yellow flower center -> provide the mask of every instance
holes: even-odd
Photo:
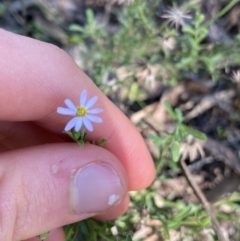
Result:
[[[83,117],[87,115],[87,109],[83,106],[79,106],[81,107],[77,107],[77,110],[76,115],[79,116]]]

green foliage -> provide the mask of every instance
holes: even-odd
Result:
[[[148,30],[153,26],[153,21],[149,22],[152,8],[150,4],[146,9],[147,3],[138,1],[131,6],[120,9],[116,8],[112,9],[117,16],[120,27],[113,33],[107,33],[105,24],[96,24],[93,11],[90,9],[86,10],[87,24],[83,27],[75,24],[70,26],[69,28],[73,33],[70,38],[70,42],[86,44],[86,50],[82,55],[84,62],[84,68],[88,69],[92,78],[99,86],[103,85],[102,81],[105,74],[110,71],[114,72],[117,66],[134,64],[137,59],[141,59],[149,51],[145,52],[150,45],[155,40],[152,35],[144,40],[144,37],[149,35]],[[148,8],[147,12],[144,11]]]
[[[205,15],[200,12],[200,5],[193,5],[185,4],[190,10],[194,10],[195,13],[190,15],[193,19],[182,27],[182,33],[170,26],[168,26],[166,21],[159,25],[153,18],[155,14],[161,17],[157,11],[157,6],[162,1],[143,1],[137,0],[131,6],[119,8],[114,7],[112,11],[117,17],[118,26],[110,33],[105,22],[97,23],[95,19],[93,10],[87,8],[86,15],[88,23],[84,26],[73,24],[68,28],[72,33],[69,39],[72,43],[79,43],[87,48],[82,54],[83,64],[83,68],[87,69],[90,76],[103,90],[107,87],[103,80],[107,73],[116,74],[116,70],[120,67],[125,66],[135,66],[139,63],[152,65],[159,64],[169,73],[167,77],[158,72],[159,78],[171,84],[176,84],[180,78],[188,76],[189,72],[200,73],[204,72],[207,78],[211,77],[216,80],[220,73],[220,69],[226,66],[229,62],[228,55],[232,56],[230,61],[235,64],[240,62],[235,49],[240,47],[240,42],[235,42],[231,48],[222,41],[213,46],[203,42],[209,34],[209,25],[205,19]],[[130,85],[135,79],[135,71],[125,79],[116,79],[128,81],[122,84],[128,91]],[[175,43],[171,51],[161,44],[171,38],[174,38]],[[120,83],[116,81],[116,86]]]
[[[85,143],[90,143],[94,145],[98,145],[98,146],[102,147],[107,143],[107,139],[102,139],[98,142],[94,141],[96,140],[90,141],[92,142],[87,141],[87,133],[85,132],[85,128],[82,128],[81,130],[77,132],[75,131],[68,131],[66,132],[69,136],[71,138],[81,147],[83,147]]]
[[[209,227],[210,223],[210,219],[209,218],[200,205],[196,205],[192,204],[186,205],[181,202],[180,202],[176,204],[173,202],[166,202],[166,207],[177,210],[177,214],[175,216],[169,215],[163,215],[159,216],[159,218],[163,223],[164,236],[168,239],[170,238],[169,231],[172,229],[176,230],[183,226],[190,228],[193,230],[195,229],[196,232],[207,227]]]
[[[77,237],[81,237],[84,241],[95,241],[99,239],[109,241],[111,240],[110,236],[111,234],[110,229],[113,224],[112,222],[104,222],[106,223],[100,222],[92,219],[88,219],[77,223],[73,225],[70,225],[65,227],[65,231],[67,234],[65,241],[73,241],[77,240]]]
[[[162,137],[151,135],[148,136],[160,150],[160,160],[157,161],[157,173],[159,172],[167,160],[170,167],[174,169],[179,169],[175,162],[178,162],[180,155],[180,144],[183,142],[187,135],[191,135],[194,137],[204,141],[206,140],[206,136],[202,133],[194,129],[189,127],[184,124],[183,123],[184,118],[180,109],[177,108],[173,110],[168,101],[164,101],[164,106],[167,112],[176,123],[176,125],[174,131]],[[167,157],[171,156],[171,158],[170,159]]]
[[[127,91],[127,101],[139,101],[143,90],[136,79],[136,69],[140,65],[161,65],[161,71],[156,74],[155,79],[173,85],[177,84],[181,78],[188,77],[189,73],[194,73],[204,78],[211,78],[216,81],[222,69],[230,64],[239,64],[240,60],[236,49],[240,49],[240,40],[239,35],[231,48],[224,42],[218,42],[214,45],[207,44],[205,40],[209,35],[210,25],[202,12],[199,4],[186,2],[185,6],[190,12],[192,19],[183,26],[180,31],[169,25],[167,21],[155,21],[156,17],[161,19],[161,14],[157,12],[157,7],[161,0],[153,1],[145,1],[137,0],[129,6],[118,7],[114,6],[112,11],[116,18],[117,25],[115,29],[110,31],[107,22],[96,23],[94,10],[87,9],[86,14],[87,22],[85,26],[73,24],[69,26],[70,34],[69,41],[74,44],[79,44],[85,48],[82,54],[83,67],[102,90],[106,91],[117,86]],[[185,226],[187,236],[197,237],[200,231],[210,226],[210,220],[202,206],[194,204],[185,204],[182,200],[174,201],[171,196],[163,198],[160,207],[156,202],[157,191],[152,187],[131,195],[131,206],[127,214],[123,215],[113,222],[106,222],[102,223],[89,219],[67,227],[67,233],[72,233],[65,241],[73,241],[77,231],[82,235],[83,239],[87,241],[98,240],[122,240],[131,241],[133,232],[137,228],[145,210],[151,219],[161,221],[160,227],[152,227],[154,232],[158,234],[163,240],[170,239],[170,230],[179,230]],[[173,109],[168,102],[164,102],[165,109],[176,125],[172,133],[168,133],[164,136],[149,135],[149,137],[159,149],[160,155],[156,163],[157,175],[164,166],[174,170],[178,169],[178,163],[180,156],[180,146],[188,134],[203,141],[207,137],[202,133],[184,124],[184,117],[180,109]],[[230,215],[223,212],[218,212],[218,219],[237,218],[235,208]],[[231,207],[239,208],[238,200],[239,196],[236,195],[226,201]],[[129,74],[122,78],[117,73],[118,69],[123,67],[130,69]],[[108,81],[103,81],[109,74],[113,75],[115,80],[113,86],[108,85]],[[164,47],[163,42],[174,39],[172,49]],[[217,17],[221,17],[235,1],[231,1]],[[114,237],[110,231],[114,225],[118,230],[118,236]],[[161,175],[157,178],[161,180],[167,178]],[[215,17],[211,23],[217,20]],[[109,93],[115,93],[112,89]],[[219,203],[217,207],[224,205]]]
[[[153,228],[153,233],[157,233],[163,240],[169,239],[171,230],[179,230],[184,227],[186,236],[195,237],[199,236],[199,232],[211,226],[210,219],[202,205],[190,203],[187,204],[180,200],[175,201],[173,196],[162,198],[160,205],[156,198],[158,195],[157,190],[152,186],[147,189],[135,193],[131,195],[131,206],[126,214],[111,222],[101,222],[91,219],[84,220],[73,225],[65,226],[66,237],[66,241],[75,241],[80,234],[83,240],[90,241],[100,240],[107,241],[113,240],[126,241],[132,240],[132,230],[135,230],[142,218],[144,218],[143,211],[147,212],[148,217],[152,220],[157,220],[160,222],[158,226]],[[164,104],[166,110],[176,123],[176,126],[173,132],[163,137],[154,136],[150,136],[156,145],[166,151],[167,150],[172,156],[172,163],[167,163],[170,168],[176,168],[179,157],[179,146],[186,135],[191,135],[202,140],[206,140],[205,135],[183,124],[184,117],[179,109],[173,109],[167,101]],[[221,208],[222,205],[227,205],[232,208],[231,213],[226,213],[221,211],[217,213],[217,217],[221,220],[231,220],[238,223],[237,211],[240,207],[240,197],[238,194],[234,194],[229,198],[216,203],[216,208]],[[118,232],[117,237],[112,234],[111,229],[114,225]],[[166,177],[160,175],[159,179],[165,179]]]
[[[185,1],[182,7],[189,11],[188,15],[192,17],[185,24],[178,29],[168,24],[168,20],[162,18],[163,13],[159,12],[159,5],[162,0],[151,0],[147,1],[137,0],[129,6],[113,6],[111,11],[115,18],[116,26],[109,24],[106,17],[102,22],[97,21],[94,9],[86,9],[86,25],[71,24],[68,28],[69,33],[68,40],[70,44],[79,46],[83,49],[81,53],[82,67],[100,88],[105,92],[115,95],[115,88],[119,87],[127,92],[120,101],[135,102],[141,102],[140,95],[146,91],[140,84],[136,75],[140,66],[161,66],[154,77],[154,81],[160,81],[175,86],[182,78],[187,78],[193,74],[203,79],[210,79],[217,81],[222,74],[221,70],[228,66],[240,64],[239,52],[240,46],[240,34],[234,36],[234,42],[230,45],[224,41],[219,40],[213,44],[206,41],[210,34],[210,28],[213,23],[225,14],[239,1],[235,0],[227,1],[225,7],[211,19],[207,19],[202,10],[200,1]],[[202,206],[195,204],[187,204],[180,200],[174,200],[173,196],[163,197],[160,206],[156,200],[158,194],[156,189],[152,186],[147,189],[131,195],[131,206],[126,214],[111,222],[99,222],[92,219],[85,220],[65,227],[66,241],[76,241],[80,235],[84,241],[106,240],[131,241],[134,233],[139,228],[140,222],[144,217],[145,211],[150,219],[161,221],[158,227],[152,227],[153,231],[158,234],[161,240],[169,239],[171,230],[179,231],[183,226],[186,230],[185,235],[192,237],[198,236],[200,231],[210,226],[210,220]],[[164,136],[149,135],[149,137],[159,149],[159,157],[156,161],[157,179],[162,180],[167,179],[164,175],[159,174],[164,166],[173,170],[179,170],[178,163],[180,156],[180,146],[188,134],[203,141],[207,137],[202,133],[184,124],[184,117],[180,109],[173,109],[168,102],[164,102],[164,107],[175,124],[174,130]],[[226,204],[233,209],[230,213],[219,211],[216,216],[222,220],[232,220],[239,225],[239,219],[236,218],[240,200],[239,195],[235,194],[229,198],[216,204],[216,209]],[[81,146],[85,143],[86,137],[84,133],[67,133]],[[118,73],[119,68],[125,68],[127,73],[123,78]],[[35,36],[43,36],[40,27],[35,27],[36,31]],[[111,229],[114,225],[118,231],[117,237],[113,236]],[[108,76],[113,76],[114,82],[110,85],[108,81]],[[107,141],[103,139],[97,144],[101,146]],[[219,135],[224,135],[223,131],[219,129]],[[3,11],[0,3],[0,16]]]

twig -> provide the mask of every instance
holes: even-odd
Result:
[[[206,21],[205,26],[209,27],[207,26],[209,26],[218,19],[228,12],[232,7],[240,1],[238,0],[233,0],[229,2],[228,5],[227,5],[217,14],[207,22]]]
[[[184,160],[181,157],[180,163],[186,178],[189,184],[192,188],[194,191],[196,195],[201,202],[208,215],[210,216],[212,227],[216,234],[219,240],[220,241],[228,241],[223,234],[221,227],[218,221],[215,216],[211,206],[209,202],[207,200],[205,196],[201,190],[198,185],[193,178],[191,173],[188,168]]]

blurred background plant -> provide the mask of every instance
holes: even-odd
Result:
[[[215,1],[193,0],[189,1],[181,0],[128,0],[85,0],[80,1],[74,0],[50,0],[2,0],[0,4],[0,27],[18,33],[58,45],[69,53],[75,61],[93,80],[96,84],[132,121],[143,135],[156,164],[156,179],[148,189],[137,192],[130,192],[131,201],[128,212],[116,220],[103,223],[90,219],[65,227],[66,241],[81,240],[87,241],[104,240],[143,240],[147,241],[162,240],[186,240],[193,241],[208,240],[240,240],[240,220],[239,216],[240,198],[239,192],[240,178],[240,107],[240,83],[239,79],[240,63],[240,0],[221,0]],[[194,183],[210,204],[210,211],[195,189]],[[184,170],[184,162],[191,175],[189,179]],[[215,217],[218,221],[217,227],[212,226]],[[219,237],[216,227],[223,234],[223,238]],[[41,239],[46,239],[47,235],[41,235]]]

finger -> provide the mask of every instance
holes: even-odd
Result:
[[[63,241],[65,240],[64,236],[65,236],[62,228],[58,228],[53,230],[52,230],[49,235],[46,239],[43,240],[45,241]],[[37,237],[33,237],[35,238],[31,238],[23,241],[39,241],[41,240]]]
[[[0,217],[2,217],[0,223],[0,240],[11,241],[22,240],[39,235],[55,228],[103,213],[117,205],[125,198],[127,190],[126,176],[123,168],[119,161],[108,151],[96,146],[86,144],[83,148],[79,148],[75,143],[59,143],[27,148],[0,154],[0,178],[1,182],[0,191]]]
[[[56,136],[37,126],[33,123],[25,122],[1,122],[0,126],[0,130],[1,136],[0,141],[4,143],[8,148],[8,150],[38,145],[42,144],[58,142],[62,142],[62,140]],[[98,216],[98,219],[107,220],[116,218],[121,215],[127,210],[129,201],[127,196],[124,201],[115,208],[109,210],[106,214]]]
[[[93,107],[104,109],[103,113],[99,114],[103,121],[101,124],[95,124],[93,133],[89,133],[89,138],[98,140],[102,138],[107,138],[108,142],[105,147],[115,155],[122,163],[127,173],[129,180],[129,188],[137,190],[147,186],[152,182],[155,173],[153,164],[148,151],[139,133],[129,121],[100,91],[93,83],[75,64],[65,53],[52,45],[16,35],[0,30],[0,54],[5,57],[0,59],[0,89],[1,93],[0,100],[0,120],[25,121],[36,121],[43,126],[57,133],[61,133],[65,125],[70,119],[66,116],[61,116],[56,113],[57,107],[64,106],[64,100],[67,98],[74,102],[74,104],[78,104],[80,92],[85,88],[88,92],[88,97],[98,96],[99,100]],[[18,98],[13,98],[11,94],[12,92]]]

